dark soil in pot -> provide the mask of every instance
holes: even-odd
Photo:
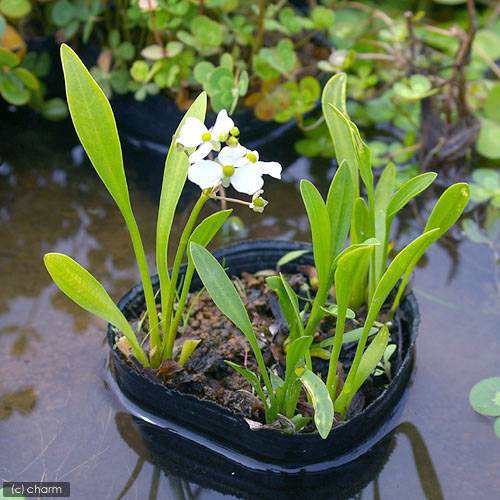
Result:
[[[358,444],[382,422],[394,408],[403,391],[411,371],[412,347],[416,333],[418,312],[413,297],[404,301],[395,321],[390,340],[397,345],[397,350],[392,359],[391,382],[384,376],[374,377],[365,384],[351,407],[347,422],[336,425],[327,440],[323,442],[312,425],[301,434],[289,435],[263,424],[263,413],[260,403],[253,395],[245,380],[224,364],[224,360],[228,359],[255,369],[253,354],[246,352],[248,342],[215,307],[203,291],[199,296],[183,335],[203,340],[183,370],[172,362],[167,362],[157,371],[143,368],[126,361],[123,354],[114,349],[112,358],[117,380],[122,390],[130,397],[159,415],[175,419],[203,432],[210,432],[216,439],[228,440],[230,444],[265,459],[300,463],[304,460],[312,461],[344,453]],[[264,277],[266,270],[274,270],[278,259],[291,249],[304,248],[303,244],[279,242],[250,242],[222,250],[219,255],[224,261],[230,275],[235,277],[248,300],[246,306],[258,333],[267,366],[277,365],[279,371],[283,363],[282,342],[286,336],[286,329],[273,295],[265,286]],[[305,295],[306,276],[313,262],[309,253],[281,269],[288,276],[295,289]],[[136,287],[119,304],[130,320],[140,317],[144,307],[140,289]],[[356,345],[346,345],[341,357],[346,372],[349,367]],[[330,319],[323,322],[318,340],[332,335],[334,322]],[[315,359],[314,370],[326,373],[327,361]],[[312,415],[312,410],[304,399],[299,402],[299,412]],[[109,329],[109,342],[114,347],[115,331]],[[246,418],[251,420],[259,430],[251,430]],[[200,283],[194,280],[192,292],[200,288]],[[276,427],[286,428],[286,422],[280,422]]]

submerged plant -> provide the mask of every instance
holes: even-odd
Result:
[[[345,104],[346,76],[341,73],[331,78],[325,87],[322,100],[324,118],[328,126],[340,166],[331,182],[326,200],[309,180],[301,180],[300,189],[311,229],[313,254],[317,278],[317,289],[310,308],[300,309],[301,299],[282,275],[269,277],[266,284],[278,295],[281,311],[288,325],[289,335],[285,342],[286,358],[285,379],[273,384],[265,366],[252,329],[238,295],[216,261],[202,248],[192,244],[191,252],[198,272],[208,292],[222,312],[249,338],[264,382],[264,389],[256,375],[241,367],[230,364],[249,380],[265,404],[267,421],[273,421],[279,412],[290,418],[296,418],[296,408],[304,373],[309,380],[313,376],[311,357],[317,355],[330,360],[326,381],[315,375],[313,387],[305,383],[316,410],[316,425],[323,438],[328,434],[333,423],[333,410],[344,420],[354,397],[366,380],[380,369],[390,371],[389,328],[413,269],[429,246],[437,241],[460,217],[469,199],[468,184],[460,183],[447,188],[433,208],[422,233],[389,260],[391,227],[397,213],[434,181],[436,174],[431,172],[415,176],[396,188],[394,164],[387,165],[376,185],[373,177],[370,150],[363,142],[354,123],[348,117]],[[346,318],[359,312],[363,305],[366,310],[363,326],[356,334],[356,353],[346,377],[340,385],[338,369],[341,349],[344,342]],[[319,344],[313,342],[320,324],[325,316],[336,316],[334,336]],[[296,251],[293,256],[281,259],[281,264],[302,255]],[[365,190],[367,199],[360,194]]]
[[[198,222],[201,210],[208,200],[215,199],[243,204],[258,212],[256,201],[263,183],[262,175],[269,172],[264,162],[257,162],[257,154],[241,146],[237,138],[239,132],[225,110],[220,112],[214,127],[207,129],[204,124],[206,108],[206,96],[203,92],[194,102],[184,117],[173,137],[166,159],[157,224],[156,247],[156,261],[160,287],[159,294],[161,307],[158,311],[143,244],[137,223],[132,210],[124,168],[120,143],[113,113],[105,95],[78,57],[68,46],[62,45],[61,52],[69,108],[77,134],[95,169],[120,210],[130,235],[144,291],[149,342],[146,349],[139,341],[137,334],[99,282],[87,271],[70,257],[55,253],[45,254],[44,261],[51,276],[60,289],[80,306],[107,321],[123,333],[134,356],[145,366],[158,367],[163,361],[174,357],[174,343],[182,320],[194,270],[188,243],[195,243],[203,247],[209,244],[231,214],[231,210],[221,210]],[[173,219],[182,190],[188,177],[203,188],[182,232],[176,251],[172,269],[168,269],[168,246]],[[217,175],[206,177],[197,174],[200,163],[216,163],[210,160],[201,160],[213,149],[221,149],[219,157],[227,158],[237,152],[239,165],[218,165]],[[223,189],[231,181],[238,191],[254,195],[251,201],[227,198]],[[198,343],[191,339],[184,342],[179,355],[179,364],[183,365]],[[281,166],[273,161],[271,174],[275,177],[280,178]],[[181,286],[180,267],[187,254],[188,262]],[[253,176],[247,173],[251,166],[257,173]],[[239,170],[245,170],[246,175],[237,174]],[[233,176],[239,179],[232,182]]]

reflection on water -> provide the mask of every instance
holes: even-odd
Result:
[[[104,343],[104,324],[78,308],[57,292],[42,266],[41,257],[48,250],[67,252],[93,271],[116,300],[138,279],[127,234],[116,208],[88,163],[84,161],[72,131],[63,125],[44,125],[29,132],[2,120],[0,130],[0,425],[0,478],[6,480],[70,480],[73,498],[221,498],[221,493],[159,470],[130,416],[122,410],[105,382],[107,347]],[[414,378],[394,430],[389,435],[390,452],[378,475],[355,496],[365,499],[462,498],[493,499],[500,488],[500,440],[494,438],[490,425],[468,407],[468,389],[482,378],[498,374],[500,305],[488,248],[462,240],[457,232],[429,252],[416,279],[415,288],[421,306],[422,320]],[[271,153],[288,166],[283,183],[269,181],[265,194],[271,203],[261,218],[248,210],[237,210],[250,238],[308,239],[308,227],[295,181],[302,177],[311,179],[325,191],[334,167],[326,160],[313,161],[293,156],[290,139]],[[159,181],[158,162],[140,157],[136,152],[128,155],[131,196],[151,265]],[[418,230],[403,217],[397,230],[405,242]],[[424,214],[433,200],[422,199],[413,209]],[[186,215],[180,213],[175,225],[176,235]]]

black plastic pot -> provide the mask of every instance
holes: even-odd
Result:
[[[112,327],[108,327],[108,340],[112,349],[111,360],[114,375],[120,388],[128,398],[152,414],[172,421],[200,437],[236,454],[261,463],[273,464],[293,472],[300,468],[317,464],[330,460],[337,460],[362,448],[369,438],[375,434],[394,412],[409,380],[413,364],[414,346],[419,324],[419,313],[415,297],[411,294],[402,302],[395,319],[400,328],[397,333],[400,347],[392,381],[384,392],[361,412],[345,423],[334,428],[325,441],[316,433],[287,435],[271,429],[251,430],[245,419],[212,402],[200,400],[191,395],[185,395],[164,386],[154,377],[146,376],[130,365],[115,347],[115,332]],[[252,273],[265,269],[274,269],[279,258],[291,250],[311,248],[307,244],[301,243],[274,241],[252,241],[224,248],[215,253],[218,259],[223,260],[229,274],[237,276],[246,271]],[[133,320],[144,310],[144,299],[142,287],[138,285],[130,290],[118,304],[128,319]],[[313,256],[309,253],[283,267],[283,272],[297,272],[300,265],[313,263]],[[202,284],[194,278],[192,287],[195,291]],[[159,286],[156,278],[153,286]]]

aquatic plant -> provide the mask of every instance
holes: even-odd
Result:
[[[47,53],[28,52],[27,43],[23,35],[24,25],[32,9],[32,4],[27,0],[1,0],[0,5],[0,95],[9,105],[20,106],[28,105],[39,112],[46,118],[55,120],[64,118],[67,114],[67,108],[63,100],[59,98],[46,99],[46,90],[41,80],[48,74],[51,62]]]
[[[497,437],[500,438],[500,377],[493,377],[491,378],[483,379],[472,388],[469,395],[469,401],[473,409],[478,413],[482,415],[495,417],[494,427],[494,431]]]
[[[311,356],[318,352],[330,361],[326,381],[315,378],[312,399],[321,395],[320,414],[316,416],[316,426],[324,438],[332,426],[334,409],[344,419],[355,395],[370,375],[383,363],[388,361],[389,327],[413,270],[428,247],[439,239],[460,217],[469,199],[469,189],[466,183],[454,184],[444,191],[432,210],[422,234],[409,243],[390,260],[390,232],[395,216],[415,197],[431,185],[437,174],[429,172],[415,176],[396,189],[394,164],[388,164],[375,185],[370,150],[362,141],[355,125],[348,117],[345,104],[346,76],[339,74],[331,78],[324,88],[322,101],[324,117],[329,129],[340,165],[330,185],[326,200],[309,180],[301,180],[300,189],[311,230],[313,253],[317,278],[317,289],[310,308],[300,310],[300,298],[281,274],[267,279],[268,286],[276,292],[283,315],[289,326],[285,380],[272,385],[239,297],[215,259],[205,250],[192,243],[191,251],[197,270],[208,292],[222,312],[250,339],[267,392],[265,397],[261,387],[256,390],[268,410],[266,414],[271,422],[279,411],[294,419],[298,397],[297,380],[312,379]],[[357,341],[355,356],[343,384],[339,384],[338,367],[347,315],[357,313],[365,305],[367,310]],[[336,317],[334,336],[316,345],[313,340],[322,319],[329,315]],[[231,364],[256,387],[260,383],[257,375]],[[380,314],[383,307],[387,309],[384,320]],[[382,320],[373,331],[375,321]],[[394,289],[394,297],[387,302]],[[292,259],[302,254],[295,252]],[[360,193],[365,189],[366,199]]]
[[[133,213],[125,174],[119,137],[111,107],[103,92],[75,53],[66,45],[62,45],[61,52],[69,109],[77,134],[95,169],[121,212],[130,235],[144,291],[147,315],[140,323],[147,319],[148,339],[147,349],[139,342],[137,334],[99,282],[79,264],[66,255],[51,253],[44,255],[44,262],[54,281],[62,291],[83,308],[108,321],[126,336],[127,344],[119,344],[123,351],[131,350],[134,356],[145,366],[158,367],[162,361],[174,357],[174,343],[183,314],[194,270],[188,244],[193,242],[203,246],[208,245],[231,214],[232,210],[221,210],[198,222],[202,208],[208,200],[213,199],[242,204],[257,212],[267,203],[257,193],[263,185],[262,175],[270,173],[275,177],[280,178],[281,166],[276,163],[257,162],[257,153],[249,151],[241,145],[236,137],[239,132],[225,110],[221,111],[214,127],[207,129],[204,124],[206,109],[206,93],[201,93],[188,110],[174,135],[166,158],[157,223],[156,246],[156,262],[159,279],[160,310],[158,311],[145,253],[139,229]],[[175,254],[172,269],[168,270],[168,247],[173,219],[182,190],[188,177],[202,187],[199,198],[194,206],[184,227]],[[226,197],[223,186],[231,183],[241,192],[254,195],[251,201]],[[198,343],[191,339],[184,342],[178,358],[183,365]],[[201,158],[209,153],[205,144],[211,149],[219,150],[219,163]],[[181,286],[180,267],[187,253],[188,261]],[[239,164],[228,165],[224,162],[236,152]],[[208,165],[206,172],[216,171],[218,175],[206,177],[199,169]],[[255,172],[249,174],[250,165]]]

